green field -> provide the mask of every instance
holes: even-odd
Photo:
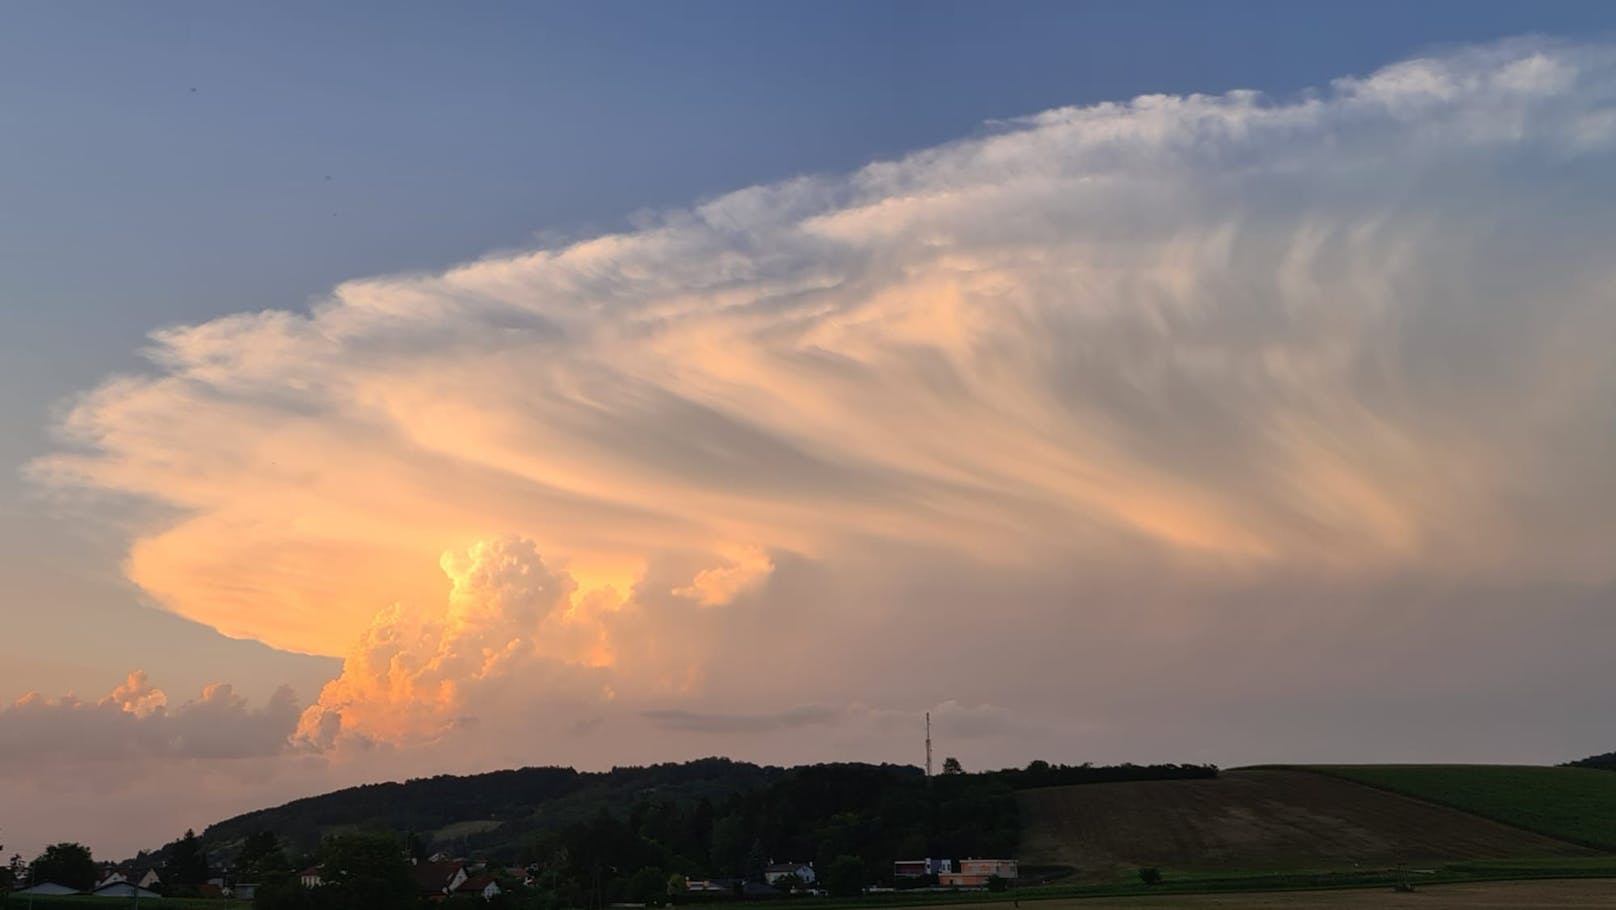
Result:
[[[1616,772],[1582,768],[1469,765],[1338,765],[1310,766],[1306,769],[1460,810],[1539,834],[1603,850],[1616,850]]]
[[[1316,907],[1325,910],[1381,910],[1404,907],[1422,910],[1518,910],[1523,907],[1554,908],[1611,908],[1616,891],[1611,882],[1598,880],[1540,880],[1536,881],[1421,884],[1414,893],[1395,893],[1387,888],[1361,888],[1332,890],[1213,893],[1208,894],[1149,892],[1121,895],[1091,895],[1054,898],[1027,905],[1044,910],[1175,910],[1182,908],[1243,908],[1247,910],[1294,910],[1299,907]],[[1001,910],[1003,901],[942,905],[951,910]]]

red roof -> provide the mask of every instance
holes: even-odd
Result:
[[[415,865],[412,870],[418,887],[423,893],[441,894],[454,876],[462,867],[461,863],[450,861],[443,862],[422,862]]]

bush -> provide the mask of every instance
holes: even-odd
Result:
[[[1138,875],[1140,879],[1145,885],[1150,886],[1158,884],[1162,881],[1162,876],[1160,870],[1155,867],[1143,867],[1138,870]]]

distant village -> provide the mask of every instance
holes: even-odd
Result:
[[[423,860],[410,860],[410,872],[419,897],[430,902],[464,895],[490,902],[501,895],[539,886],[543,871],[537,865],[496,867],[486,862],[451,857],[441,852]],[[770,862],[758,879],[670,877],[666,892],[671,903],[686,898],[699,902],[732,899],[766,899],[829,894],[812,862]],[[1014,883],[1019,876],[1018,860],[977,858],[953,859],[925,858],[893,862],[892,879],[902,885],[860,887],[864,894],[925,890],[948,891],[991,890]],[[62,896],[79,895],[130,900],[161,899],[167,891],[160,868],[130,864],[102,864],[94,887],[79,889],[53,881],[29,882],[10,893],[15,896]],[[255,900],[260,883],[235,880],[226,873],[185,888],[189,896],[250,901]],[[299,887],[312,890],[328,884],[323,863],[300,870],[295,876]],[[614,902],[610,907],[647,907],[647,902]]]
[[[361,786],[226,820],[119,864],[98,863],[82,843],[55,843],[28,864],[18,856],[0,874],[0,890],[18,898],[72,895],[190,907],[210,901],[249,903],[257,910],[392,910],[429,904],[493,910],[567,910],[872,896],[918,892],[1004,891],[1044,884],[1059,871],[1018,863],[1018,790],[1084,783],[1215,778],[1215,766],[1056,765],[1036,760],[1024,768],[967,773],[950,757],[936,776],[913,766],[843,763],[774,768],[713,757],[682,763],[589,772],[542,767]],[[509,819],[466,827],[465,819]]]

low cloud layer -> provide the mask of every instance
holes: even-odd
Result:
[[[803,706],[772,714],[726,714],[694,712],[680,709],[654,709],[643,712],[643,716],[657,727],[670,730],[711,733],[759,733],[810,726],[828,725],[838,720],[840,712],[823,706]]]
[[[0,711],[0,773],[38,769],[45,763],[110,761],[136,763],[149,759],[240,759],[278,755],[284,751],[301,712],[294,693],[283,686],[261,707],[252,707],[226,683],[209,685],[195,698],[173,706],[164,692],[151,684],[144,672],[135,671],[108,695],[92,702],[69,696],[53,698],[37,693],[27,694]]]
[[[1470,742],[1468,730],[1421,727],[1404,697],[1486,726],[1480,706],[1501,691],[1578,691],[1598,675],[1598,653],[1616,535],[1615,311],[1608,239],[1615,232],[1616,50],[1519,40],[1409,61],[1296,96],[1152,96],[1004,121],[976,137],[856,171],[740,190],[620,234],[471,263],[444,273],[353,280],[310,309],[246,313],[153,333],[148,371],[110,379],[75,403],[62,425],[63,447],[30,470],[52,490],[99,493],[132,531],[127,574],[164,607],[230,634],[345,659],[343,672],[302,716],[292,740],[309,755],[349,743],[419,746],[472,730],[554,723],[542,760],[628,748],[608,717],[691,736],[793,734],[854,750],[839,706],[871,703],[909,718],[941,702],[958,739],[1016,736],[1086,751],[1050,759],[1225,760],[1228,750],[1304,748],[1319,717],[1394,752]],[[135,725],[161,705],[133,692],[110,712]],[[1464,644],[1420,659],[1404,650],[1411,635]],[[1540,732],[1545,753],[1579,740],[1570,722]]]

